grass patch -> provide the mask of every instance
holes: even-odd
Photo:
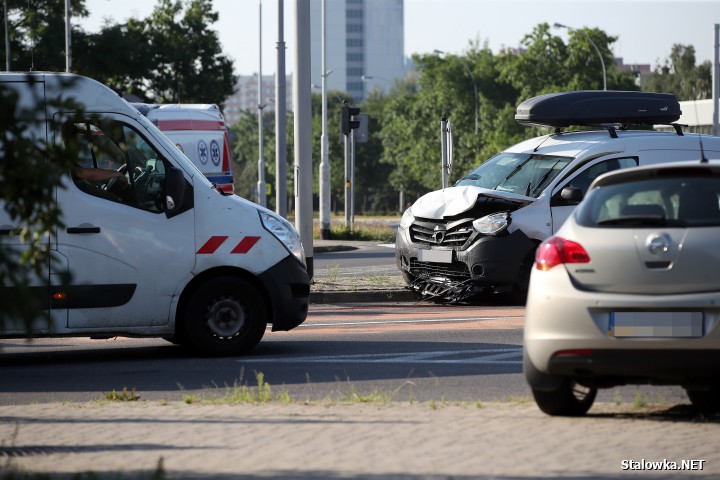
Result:
[[[105,400],[116,402],[124,402],[137,401],[140,399],[140,395],[137,394],[135,387],[131,388],[129,392],[127,387],[123,387],[122,391],[118,392],[113,389],[112,392],[105,392],[104,395]]]
[[[331,226],[330,233],[331,239],[338,240],[372,241],[383,242],[395,242],[396,232],[390,226],[379,224],[369,224],[359,225],[356,223],[353,229],[344,225],[340,226]],[[319,240],[320,236],[319,227],[314,228],[313,237]]]
[[[260,404],[272,402],[289,403],[294,402],[288,392],[284,392],[277,394],[273,393],[271,386],[264,379],[264,374],[260,372],[256,374],[257,387],[251,387],[237,381],[230,387],[225,388],[223,394],[219,396],[213,395],[205,395],[201,396],[191,395],[183,395],[183,402],[187,404],[225,404],[229,405],[244,404]]]
[[[649,399],[647,395],[643,395],[638,391],[632,404],[634,408],[642,408],[647,407],[649,403]]]
[[[333,215],[331,219],[330,226],[330,238],[334,240],[363,241],[394,242],[396,237],[396,232],[393,226],[399,224],[400,217],[396,216],[360,216],[356,215],[353,224],[354,228],[345,225],[344,216]],[[320,226],[319,219],[315,218],[313,222],[313,239],[320,239]]]

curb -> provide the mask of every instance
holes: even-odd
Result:
[[[411,290],[405,289],[400,290],[384,290],[344,291],[325,291],[311,292],[309,299],[311,304],[355,303],[370,303],[374,302],[378,303],[389,302],[413,302],[418,301],[419,297],[417,293]]]

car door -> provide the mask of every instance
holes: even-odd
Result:
[[[67,326],[72,329],[103,329],[119,327],[141,327],[165,325],[169,321],[170,304],[181,280],[187,276],[194,264],[194,210],[190,209],[169,219],[165,212],[165,173],[171,165],[161,148],[153,145],[127,118],[117,115],[107,115],[102,118],[79,123],[77,131],[84,136],[76,145],[86,149],[79,160],[87,168],[121,169],[125,172],[125,181],[108,181],[88,186],[74,175],[65,177],[57,195],[63,211],[64,228],[57,230],[57,251],[66,258],[71,279],[64,301],[67,312]],[[119,168],[112,162],[124,162]],[[126,186],[117,188],[117,184],[125,182]]]
[[[638,165],[638,160],[634,157],[625,157],[621,158],[603,159],[590,162],[582,166],[570,174],[567,178],[560,181],[553,191],[551,202],[552,232],[556,232],[576,207],[577,202],[570,202],[561,197],[561,193],[564,187],[574,187],[579,188],[584,197],[592,181],[600,175],[617,169],[633,167]]]

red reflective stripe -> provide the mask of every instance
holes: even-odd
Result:
[[[230,142],[228,132],[227,134],[227,130],[224,135],[224,149],[223,147],[224,153],[223,163],[222,165],[223,171],[230,171],[232,164],[232,152],[230,146]]]
[[[236,254],[245,254],[259,241],[261,237],[255,236],[245,236],[237,245],[232,251],[231,253]]]
[[[225,241],[229,236],[213,236],[195,253],[200,254],[211,254],[215,252]]]
[[[225,126],[224,121],[206,120],[158,120],[157,125],[161,131],[182,130],[224,130]]]

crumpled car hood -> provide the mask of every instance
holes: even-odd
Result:
[[[440,219],[457,215],[470,209],[475,205],[479,196],[483,196],[491,198],[496,198],[524,205],[531,203],[536,199],[531,197],[473,186],[452,187],[427,193],[415,202],[411,208],[411,213],[416,217],[436,219]]]

